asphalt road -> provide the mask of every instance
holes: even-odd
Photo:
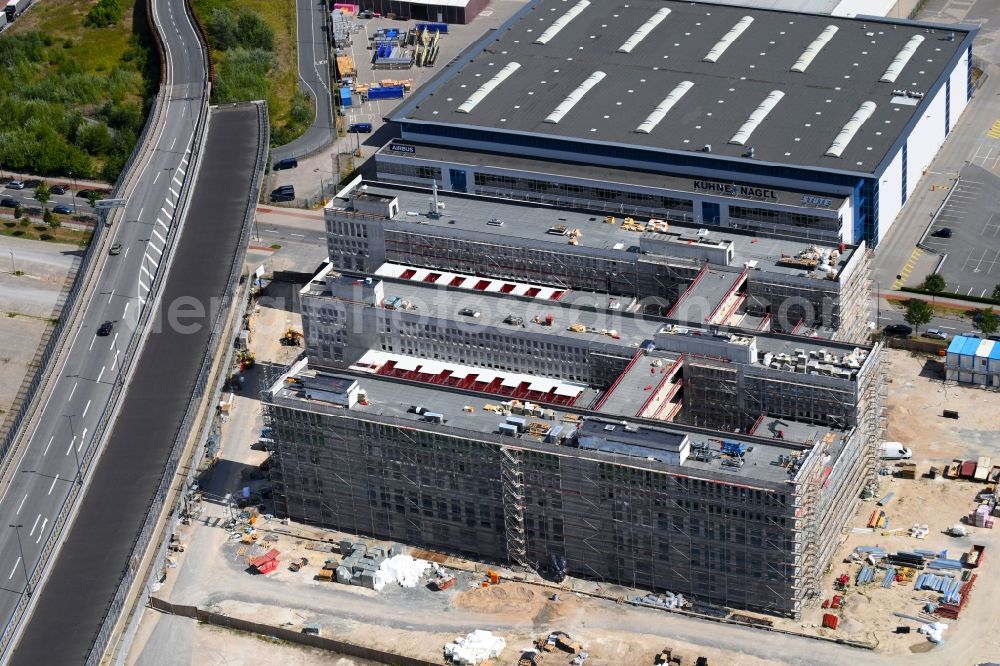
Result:
[[[336,137],[336,130],[333,118],[333,103],[331,98],[329,64],[330,51],[325,30],[325,3],[321,0],[296,0],[296,33],[298,68],[300,87],[309,93],[315,102],[316,114],[312,124],[305,133],[290,143],[273,149],[271,162],[290,157],[302,158],[326,148]]]
[[[121,224],[107,231],[123,246],[121,255],[109,258],[94,288],[92,300],[67,344],[65,368],[56,376],[31,437],[22,445],[23,455],[0,499],[0,524],[4,535],[0,542],[0,622],[7,623],[26,585],[26,577],[38,564],[40,552],[50,535],[55,518],[77,476],[77,461],[94,445],[93,433],[121,368],[121,355],[134,331],[139,314],[168,238],[177,225],[173,210],[182,181],[187,175],[193,129],[202,100],[204,74],[199,36],[188,20],[183,0],[153,0],[154,20],[162,26],[166,38],[168,79],[160,88],[167,97],[162,130],[149,138],[155,148],[138,167],[142,173],[127,202]],[[40,600],[59,598],[56,609],[49,605],[29,620],[25,630],[26,645],[35,645],[38,627],[63,615],[74,606],[78,592],[55,586],[45,586]],[[18,663],[81,663],[80,659],[57,660],[49,656],[32,660],[14,656]],[[115,322],[114,331],[106,337],[95,335],[103,321]],[[50,641],[46,653],[52,656],[59,640]],[[94,569],[80,580],[91,580]],[[67,639],[75,633],[69,631],[62,636]]]
[[[222,296],[237,252],[247,198],[253,180],[260,131],[256,107],[244,106],[213,111],[198,177],[170,271],[163,288],[160,312],[144,347],[90,487],[37,602],[37,606],[11,659],[11,664],[83,664],[129,561],[130,552],[140,531],[191,398],[209,340],[215,300]],[[170,313],[181,303],[189,315],[175,320]]]

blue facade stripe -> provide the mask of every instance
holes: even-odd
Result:
[[[951,80],[950,78],[946,81],[945,94],[945,137],[950,133],[950,117],[951,95]]]
[[[908,171],[908,144],[904,143],[902,150],[902,154],[901,161],[902,165],[901,182],[901,205],[905,203],[907,199],[908,181],[907,177]]]

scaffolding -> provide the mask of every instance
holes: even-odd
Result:
[[[508,561],[512,564],[523,567],[528,567],[525,527],[525,514],[524,478],[521,468],[520,451],[507,447],[501,447],[500,451],[504,523],[506,537]]]

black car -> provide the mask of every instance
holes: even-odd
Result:
[[[87,198],[91,196],[93,192],[93,190],[84,189],[84,190],[77,191],[76,196],[80,198]]]
[[[293,202],[295,198],[294,194],[275,191],[270,194],[270,200],[272,203],[285,202]]]
[[[73,210],[71,206],[64,204],[58,204],[52,207],[52,212],[59,214],[72,214]]]
[[[68,188],[64,186],[58,185],[50,187],[50,193],[56,195],[63,195],[68,192]]]
[[[281,160],[280,160],[274,164],[272,170],[275,171],[298,168],[298,162],[296,158],[286,158]]]
[[[937,229],[931,233],[931,237],[942,238],[948,239],[952,237],[952,229],[945,227]]]
[[[21,203],[16,199],[8,197],[3,197],[5,198],[0,199],[0,206],[12,208],[17,208]]]
[[[908,337],[913,334],[913,330],[910,326],[903,324],[890,324],[885,327],[883,331],[885,335],[897,337]]]
[[[100,326],[97,331],[97,336],[106,336],[110,335],[114,328],[113,322],[109,321],[104,321]]]

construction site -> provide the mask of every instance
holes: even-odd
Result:
[[[864,488],[875,482],[876,457],[884,426],[885,372],[882,347],[765,330],[746,326],[747,276],[765,272],[763,266],[724,270],[738,255],[733,239],[703,240],[730,258],[692,261],[693,281],[654,313],[638,304],[642,295],[583,288],[541,276],[530,282],[488,246],[478,250],[481,266],[461,263],[469,272],[388,261],[385,231],[398,219],[425,216],[408,208],[418,204],[370,187],[351,194],[330,204],[326,215],[331,255],[337,254],[298,294],[306,353],[289,368],[270,370],[261,396],[275,514],[302,522],[537,572],[554,579],[572,575],[624,586],[679,593],[706,608],[736,608],[798,618],[806,601],[820,593],[820,577]],[[589,250],[593,261],[577,254],[578,265],[596,266],[599,254],[621,250],[616,238],[635,226],[644,240],[647,226],[661,221],[628,219],[620,226],[604,218],[590,224],[617,234],[594,249],[582,244],[587,232],[562,237],[565,248]],[[502,203],[477,202],[485,229],[529,231],[532,209],[517,216]],[[685,292],[718,281],[724,294],[707,308],[743,313],[716,320],[706,311],[692,316],[682,308]],[[864,248],[822,250],[813,246],[824,276],[863,269]],[[472,223],[452,201],[437,200],[434,191],[414,195],[449,215],[421,222],[456,233]],[[464,257],[471,249],[442,234],[431,244]],[[773,256],[773,270],[797,277],[802,269],[782,269],[789,257]],[[837,287],[837,280],[810,276],[806,281]],[[744,284],[734,307],[730,286]],[[683,249],[699,245],[664,237]],[[542,245],[533,262],[549,261]]]

